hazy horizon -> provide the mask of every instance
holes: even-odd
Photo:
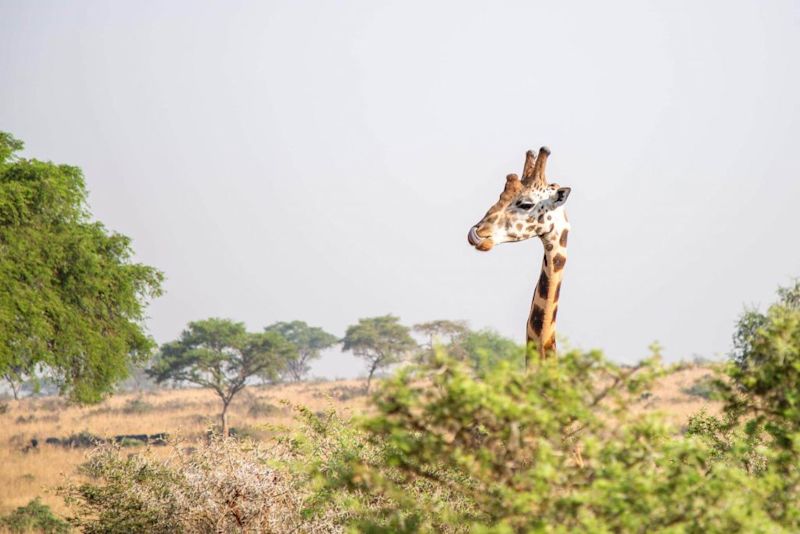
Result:
[[[800,123],[800,4],[788,1],[555,3],[200,2],[0,1],[0,127],[27,143],[23,155],[82,167],[94,217],[133,239],[138,260],[166,272],[165,294],[149,307],[149,329],[159,343],[174,339],[189,321],[215,316],[239,319],[256,331],[275,321],[300,319],[341,336],[358,318],[393,313],[407,325],[440,318],[467,320],[473,328],[491,328],[520,342],[543,251],[538,241],[504,245],[483,255],[466,244],[467,231],[497,198],[507,173],[520,173],[525,150],[547,144],[552,150],[547,177],[573,189],[566,206],[572,226],[557,329],[576,347],[603,349],[613,360],[629,362],[647,355],[647,345],[658,339],[668,360],[726,354],[736,319],[746,305],[767,305],[777,288],[800,274],[800,247],[791,244],[800,225],[800,159],[795,155]],[[330,377],[354,377],[364,370],[360,360],[329,350],[311,374]]]

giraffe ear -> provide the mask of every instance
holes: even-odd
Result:
[[[553,204],[555,208],[565,203],[572,189],[568,187],[559,187],[556,191],[553,197]]]

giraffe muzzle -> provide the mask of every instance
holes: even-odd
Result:
[[[474,226],[470,228],[468,235],[468,241],[470,245],[475,246],[476,246],[481,242],[482,238],[479,237],[475,226]]]
[[[468,235],[468,241],[470,245],[481,251],[487,251],[491,249],[494,243],[491,239],[487,238],[483,238],[478,235],[477,231],[475,226],[470,228]]]

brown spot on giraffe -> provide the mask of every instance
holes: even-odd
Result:
[[[539,296],[546,299],[548,295],[549,289],[549,278],[545,270],[542,270],[540,276],[537,286]]]
[[[543,213],[541,214],[540,214],[537,220],[540,224],[543,224],[544,222],[544,213]]]
[[[559,242],[562,248],[567,246],[568,238],[568,229],[564,229],[561,234]]]
[[[566,262],[566,258],[558,252],[553,258],[553,267],[556,272],[560,271],[564,266]]]
[[[516,229],[519,231],[521,231],[523,227],[523,224],[519,222],[516,225]]]
[[[534,304],[530,319],[530,323],[533,331],[537,337],[541,335],[542,330],[544,321],[544,309]]]
[[[559,282],[556,289],[555,296],[554,298],[556,302],[558,301],[560,296],[561,282]]]
[[[546,245],[545,243],[545,249],[548,251],[552,251],[554,247],[553,246],[551,243],[547,243]]]

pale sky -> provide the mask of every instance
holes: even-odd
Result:
[[[520,342],[543,252],[539,240],[504,245],[482,255],[466,244],[466,232],[498,197],[506,174],[521,171],[525,149],[550,146],[549,178],[573,189],[566,206],[572,227],[559,311],[559,332],[578,348],[600,348],[616,361],[631,362],[646,355],[649,342],[660,341],[669,360],[727,353],[734,324],[745,305],[768,305],[776,287],[800,275],[800,3],[795,1],[643,2],[429,2],[60,1],[0,0],[0,128],[26,141],[26,156],[81,166],[85,174],[93,213],[109,227],[132,237],[138,259],[166,272],[166,294],[149,307],[149,329],[159,343],[175,338],[189,321],[218,315],[244,321],[253,331],[278,320],[301,319],[340,335],[359,318],[393,312],[407,324],[442,318],[467,320],[474,328],[490,327]],[[346,377],[362,373],[363,363],[337,351],[329,351],[312,371],[319,376]]]

